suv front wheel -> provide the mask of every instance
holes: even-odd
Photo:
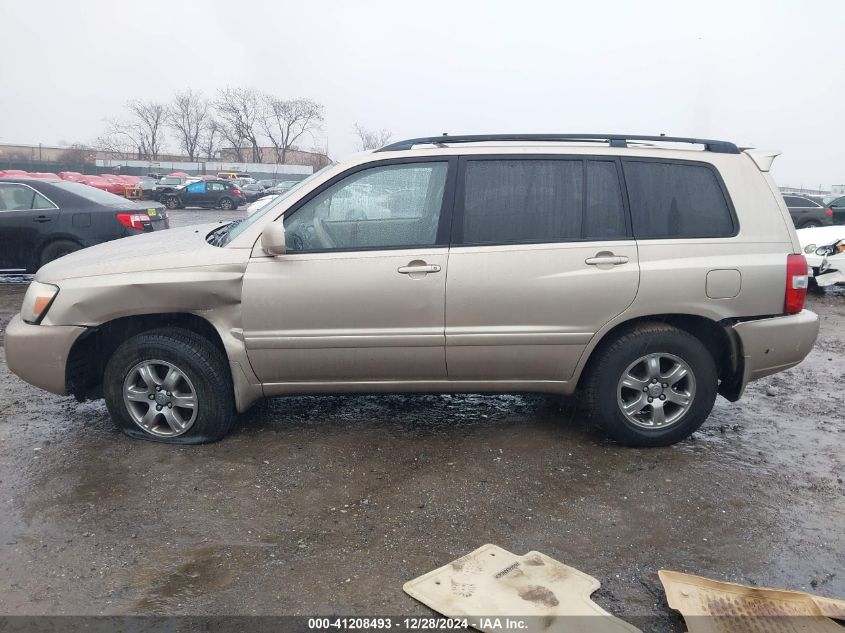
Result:
[[[134,336],[118,347],[106,365],[103,389],[108,410],[121,430],[132,437],[175,444],[193,444],[217,441],[229,432],[235,417],[233,389],[227,362],[220,350],[204,337],[184,329],[169,328],[148,331]]]
[[[700,340],[689,333],[670,326],[656,323],[643,325],[621,336],[600,350],[586,378],[584,389],[585,403],[595,423],[606,431],[611,438],[626,446],[666,446],[682,440],[699,428],[711,412],[717,392],[718,375],[713,357]]]

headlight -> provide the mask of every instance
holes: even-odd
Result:
[[[804,252],[807,254],[811,254],[815,252],[817,247],[816,244],[810,244],[804,248]]]
[[[30,285],[25,295],[21,310],[21,316],[24,321],[31,324],[38,324],[47,312],[54,299],[59,291],[58,287],[54,285],[33,281]]]
[[[828,246],[824,246],[817,248],[815,252],[817,256],[822,256],[824,257],[829,255],[833,253],[832,247]]]

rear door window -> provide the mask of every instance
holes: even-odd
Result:
[[[465,244],[542,243],[627,238],[627,230],[622,194],[616,161],[548,158],[533,159],[468,159],[464,173],[463,218],[452,241]]]
[[[821,206],[809,199],[795,196],[784,196],[784,199],[788,207],[793,208],[811,208],[817,207]]]
[[[729,237],[736,234],[737,226],[725,193],[713,169],[704,165],[674,162],[623,160],[624,173],[628,191],[634,234],[639,239],[678,238],[708,238]]]

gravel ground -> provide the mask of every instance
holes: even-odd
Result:
[[[116,432],[101,401],[81,404],[28,386],[0,366],[0,614],[430,614],[401,591],[402,583],[489,542],[519,554],[536,549],[597,577],[603,585],[593,598],[614,614],[627,619],[648,617],[651,631],[684,631],[680,618],[666,606],[656,571],[668,568],[739,582],[804,590],[845,598],[845,451],[845,418],[842,387],[845,376],[845,293],[838,289],[810,296],[809,307],[822,315],[821,335],[812,354],[799,367],[751,385],[740,403],[719,400],[707,424],[689,440],[669,448],[644,450],[615,447],[584,422],[571,402],[545,396],[355,396],[278,398],[261,403],[244,416],[234,435],[215,445],[181,448],[132,440]],[[0,284],[0,327],[18,310],[25,283]],[[173,225],[225,219],[225,212],[173,211]]]

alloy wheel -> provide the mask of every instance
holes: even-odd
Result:
[[[617,388],[617,401],[620,409],[628,422],[640,428],[649,429],[664,429],[678,423],[690,408],[695,396],[695,378],[690,366],[682,359],[669,353],[652,353],[641,357],[629,365],[620,378]]]
[[[198,398],[193,385],[185,373],[173,364],[162,360],[145,360],[135,365],[128,373],[125,379],[123,389],[123,400],[132,419],[141,428],[152,435],[162,437],[172,437],[181,435],[189,430],[196,420],[198,407]]]

